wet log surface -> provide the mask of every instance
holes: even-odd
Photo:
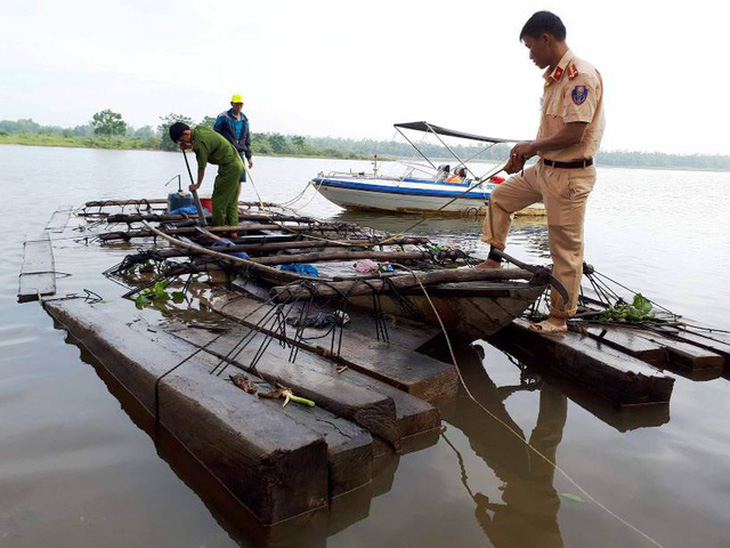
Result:
[[[658,367],[664,365],[667,359],[667,353],[664,347],[641,336],[635,330],[618,327],[589,326],[585,328],[586,334],[606,345],[619,350],[624,353]]]
[[[639,336],[666,349],[668,356],[670,362],[692,370],[722,370],[725,364],[725,358],[714,352],[687,342],[681,341],[656,333],[648,331],[641,331]]]
[[[311,400],[336,415],[352,421],[392,444],[395,449],[399,448],[400,435],[396,423],[395,404],[391,398],[380,393],[357,386],[344,380],[333,371],[324,371],[306,367],[301,364],[287,361],[288,352],[277,352],[280,348],[275,341],[260,357],[255,366],[256,373],[266,380],[273,384],[277,383],[292,389],[295,394]],[[246,371],[251,371],[251,361],[259,347],[266,342],[264,335],[256,335],[249,346],[238,356],[229,355],[248,330],[221,335],[207,350],[225,360],[238,365]],[[191,342],[196,333],[181,332],[180,336]]]
[[[155,396],[155,384],[158,378],[180,362],[180,355],[167,350],[150,338],[131,334],[128,326],[79,299],[43,303],[46,310],[103,363],[113,376],[153,415],[157,408],[161,424],[186,446],[214,475],[235,496],[264,523],[272,524],[326,505],[328,496],[327,445],[322,436],[222,379],[209,375],[208,366],[193,357],[160,381],[157,404]]]
[[[311,253],[298,253],[284,254],[251,259],[259,264],[276,265],[291,263],[311,263],[333,261],[356,261],[362,259],[369,259],[375,261],[386,261],[395,262],[421,260],[429,259],[431,255],[425,251],[355,251],[344,250],[340,251],[319,252]]]
[[[314,290],[319,297],[331,297],[344,294],[349,296],[368,295],[374,292],[381,293],[395,289],[403,291],[433,284],[466,282],[475,281],[497,281],[531,279],[533,275],[527,271],[515,268],[495,269],[478,269],[472,268],[450,269],[444,268],[429,272],[419,272],[415,274],[405,273],[401,275],[388,277],[387,281],[382,278],[369,279],[366,283],[360,280],[350,281],[332,282],[316,285],[316,289],[306,286],[296,286],[276,287],[272,288],[272,294],[277,300],[282,301],[292,299],[306,299],[311,297]]]
[[[350,368],[338,373],[337,366],[323,357],[301,349],[293,366],[325,376],[337,378],[338,380],[391,399],[395,408],[395,419],[399,448],[401,439],[438,428],[440,424],[439,412],[431,405],[392,386]],[[234,323],[229,332],[219,339],[220,344],[208,346],[209,351],[219,357],[223,357],[248,330]],[[175,329],[171,333],[198,347],[208,344],[216,335],[201,329],[188,328],[186,329]],[[281,359],[288,359],[289,349],[280,347],[277,342],[273,342],[266,351]],[[317,396],[313,394],[311,398],[317,401]]]
[[[373,439],[367,430],[329,411],[320,405],[322,401],[318,394],[307,394],[318,404],[312,407],[290,403],[284,407],[282,399],[276,400],[261,397],[259,401],[323,436],[327,444],[329,479],[329,497],[336,497],[360,487],[370,482],[372,477]],[[210,343],[217,337],[205,329],[189,328],[183,324],[176,324],[153,328],[136,325],[133,329],[156,333],[153,337],[156,343],[176,353],[189,355],[202,346]],[[220,367],[222,359],[231,350],[224,338],[197,354],[197,359],[206,364],[210,371]],[[268,392],[276,387],[270,383],[246,370],[245,375],[255,386],[258,392]],[[231,374],[240,374],[240,369],[231,366],[220,377],[226,380]],[[301,391],[295,391],[295,395],[306,395]]]
[[[344,327],[340,350],[340,359],[343,364],[430,402],[443,397],[450,397],[456,394],[458,383],[457,376],[453,366],[391,343],[382,342]],[[256,327],[261,318],[270,310],[273,305],[264,304],[242,296],[217,297],[207,304],[214,310],[249,327]],[[320,354],[331,356],[330,339],[322,339],[312,338],[322,334],[322,330],[304,329],[304,339],[295,341],[291,336],[287,340]],[[264,327],[264,332],[277,335],[274,329]]]
[[[39,239],[26,241],[24,245],[24,257],[19,278],[19,286],[17,297],[19,302],[37,300],[39,295],[44,296],[55,295],[56,289],[55,264],[50,236],[46,230]]]
[[[496,341],[501,344],[513,344],[523,347],[528,347],[532,353],[539,352],[545,357],[545,364],[560,375],[609,400],[618,406],[663,403],[670,401],[674,379],[648,364],[621,352],[588,336],[570,332],[559,334],[545,334],[529,330],[526,320],[518,319],[497,335]]]
[[[726,372],[730,367],[730,334],[723,331],[704,329],[680,328],[667,329],[664,335],[669,338],[685,342],[704,349],[723,357],[725,361],[725,366]]]

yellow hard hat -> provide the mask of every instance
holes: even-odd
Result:
[[[231,99],[231,102],[234,103],[242,103],[244,102],[241,94],[234,94]]]

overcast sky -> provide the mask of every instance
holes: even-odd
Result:
[[[518,41],[520,28],[534,11],[547,8],[561,16],[568,30],[567,42],[577,55],[594,64],[604,77],[607,124],[603,150],[644,150],[669,152],[730,154],[727,132],[730,121],[727,29],[730,9],[724,2],[701,0],[681,3],[646,1],[448,1],[231,1],[65,1],[1,0],[0,13],[0,119],[32,118],[43,125],[75,126],[89,121],[93,113],[108,107],[122,114],[132,126],[157,125],[160,116],[174,111],[198,120],[226,109],[232,93],[243,93],[253,131],[326,136],[391,139],[393,122],[423,120],[460,130],[510,138],[533,138],[537,127],[542,83],[539,69],[529,61],[527,49]]]

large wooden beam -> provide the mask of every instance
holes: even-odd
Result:
[[[334,375],[343,380],[391,398],[395,404],[396,420],[401,438],[405,438],[427,432],[438,428],[440,421],[438,410],[434,406],[419,398],[405,392],[390,383],[380,380],[351,367],[338,370],[335,364],[318,354],[301,349],[296,359],[296,364],[304,368],[308,368],[326,375]],[[198,346],[206,344],[215,335],[209,334],[202,336],[199,331],[184,331],[175,334],[183,336],[192,344]],[[272,343],[266,351],[274,355],[287,359],[290,350]],[[241,321],[229,316],[235,323]],[[312,334],[311,330],[304,335]],[[198,340],[193,340],[193,335]]]
[[[387,277],[387,281],[383,278],[370,278],[366,280],[346,281],[308,284],[304,286],[300,285],[293,285],[272,288],[271,294],[278,302],[308,299],[314,295],[320,297],[355,296],[386,292],[394,290],[402,291],[428,285],[444,283],[453,283],[473,281],[496,281],[530,279],[534,276],[528,271],[514,268],[496,269],[484,269],[468,268],[450,269],[444,268],[428,272],[405,273]]]
[[[251,260],[260,264],[275,265],[294,263],[312,263],[334,261],[355,261],[363,259],[369,259],[375,261],[384,261],[395,262],[421,260],[430,258],[430,254],[426,251],[362,251],[339,250],[335,251],[326,251],[310,253],[296,253],[254,258]]]
[[[352,330],[345,329],[341,340],[340,361],[350,367],[425,400],[430,401],[455,395],[458,387],[458,379],[453,366],[399,346],[396,342],[392,343],[382,342]],[[272,309],[273,305],[258,302],[239,295],[230,295],[205,301],[212,309],[248,327],[258,328],[278,338],[281,334],[272,327],[258,325],[262,317]],[[301,339],[294,339],[294,333],[288,333],[286,341],[326,356],[331,356],[329,338],[321,338],[322,329],[306,328]]]
[[[327,403],[316,387],[303,391],[298,383],[272,375],[269,368],[258,369],[258,373],[267,375],[268,381],[250,372],[244,358],[225,359],[235,343],[230,337],[222,337],[216,340],[217,336],[206,330],[175,323],[156,328],[132,324],[132,329],[154,339],[157,344],[175,353],[188,355],[201,348],[197,358],[211,370],[222,371],[222,362],[233,364],[220,377],[227,378],[232,374],[239,374],[243,368],[247,378],[255,385],[259,392],[266,392],[275,388],[272,382],[280,381],[295,390],[296,395],[305,395],[316,402],[315,408],[294,404],[283,406],[283,401],[261,398],[261,402],[290,417],[297,422],[324,436],[328,448],[329,497],[336,497],[369,483],[372,477],[373,441],[369,431],[325,409]],[[346,401],[346,405],[352,404],[348,410],[350,415],[356,414],[354,402]],[[249,359],[255,350],[250,348],[246,355]]]
[[[648,364],[621,352],[588,336],[570,332],[558,334],[546,334],[530,330],[525,320],[518,319],[498,334],[498,339],[527,348],[533,353],[540,353],[545,359],[545,364],[558,374],[609,400],[618,406],[631,405],[640,405],[669,402],[675,379]]]
[[[160,423],[187,447],[229,491],[266,524],[272,524],[327,505],[327,446],[323,437],[222,379],[211,375],[207,366],[193,357],[185,361],[182,366],[163,377],[173,367],[181,362],[181,355],[167,350],[149,338],[133,333],[125,324],[79,299],[44,302],[45,309],[103,363],[110,372],[151,414],[157,413]]]
[[[664,347],[640,336],[635,330],[611,326],[587,326],[585,331],[588,335],[604,344],[655,366],[662,366],[666,362],[667,354]]]
[[[640,331],[639,336],[666,349],[670,361],[683,367],[694,370],[715,369],[722,370],[725,364],[724,357],[714,352],[690,343],[678,340],[656,333],[648,331]]]

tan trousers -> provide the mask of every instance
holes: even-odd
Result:
[[[544,202],[547,214],[549,247],[553,262],[553,274],[565,287],[571,299],[566,304],[555,290],[551,291],[550,315],[566,319],[576,313],[582,275],[583,255],[583,231],[586,201],[596,179],[595,168],[562,169],[545,166],[541,161],[524,171],[522,175],[514,175],[495,189],[492,193],[483,227],[482,240],[499,249],[504,250],[512,218],[511,214],[540,200]]]

